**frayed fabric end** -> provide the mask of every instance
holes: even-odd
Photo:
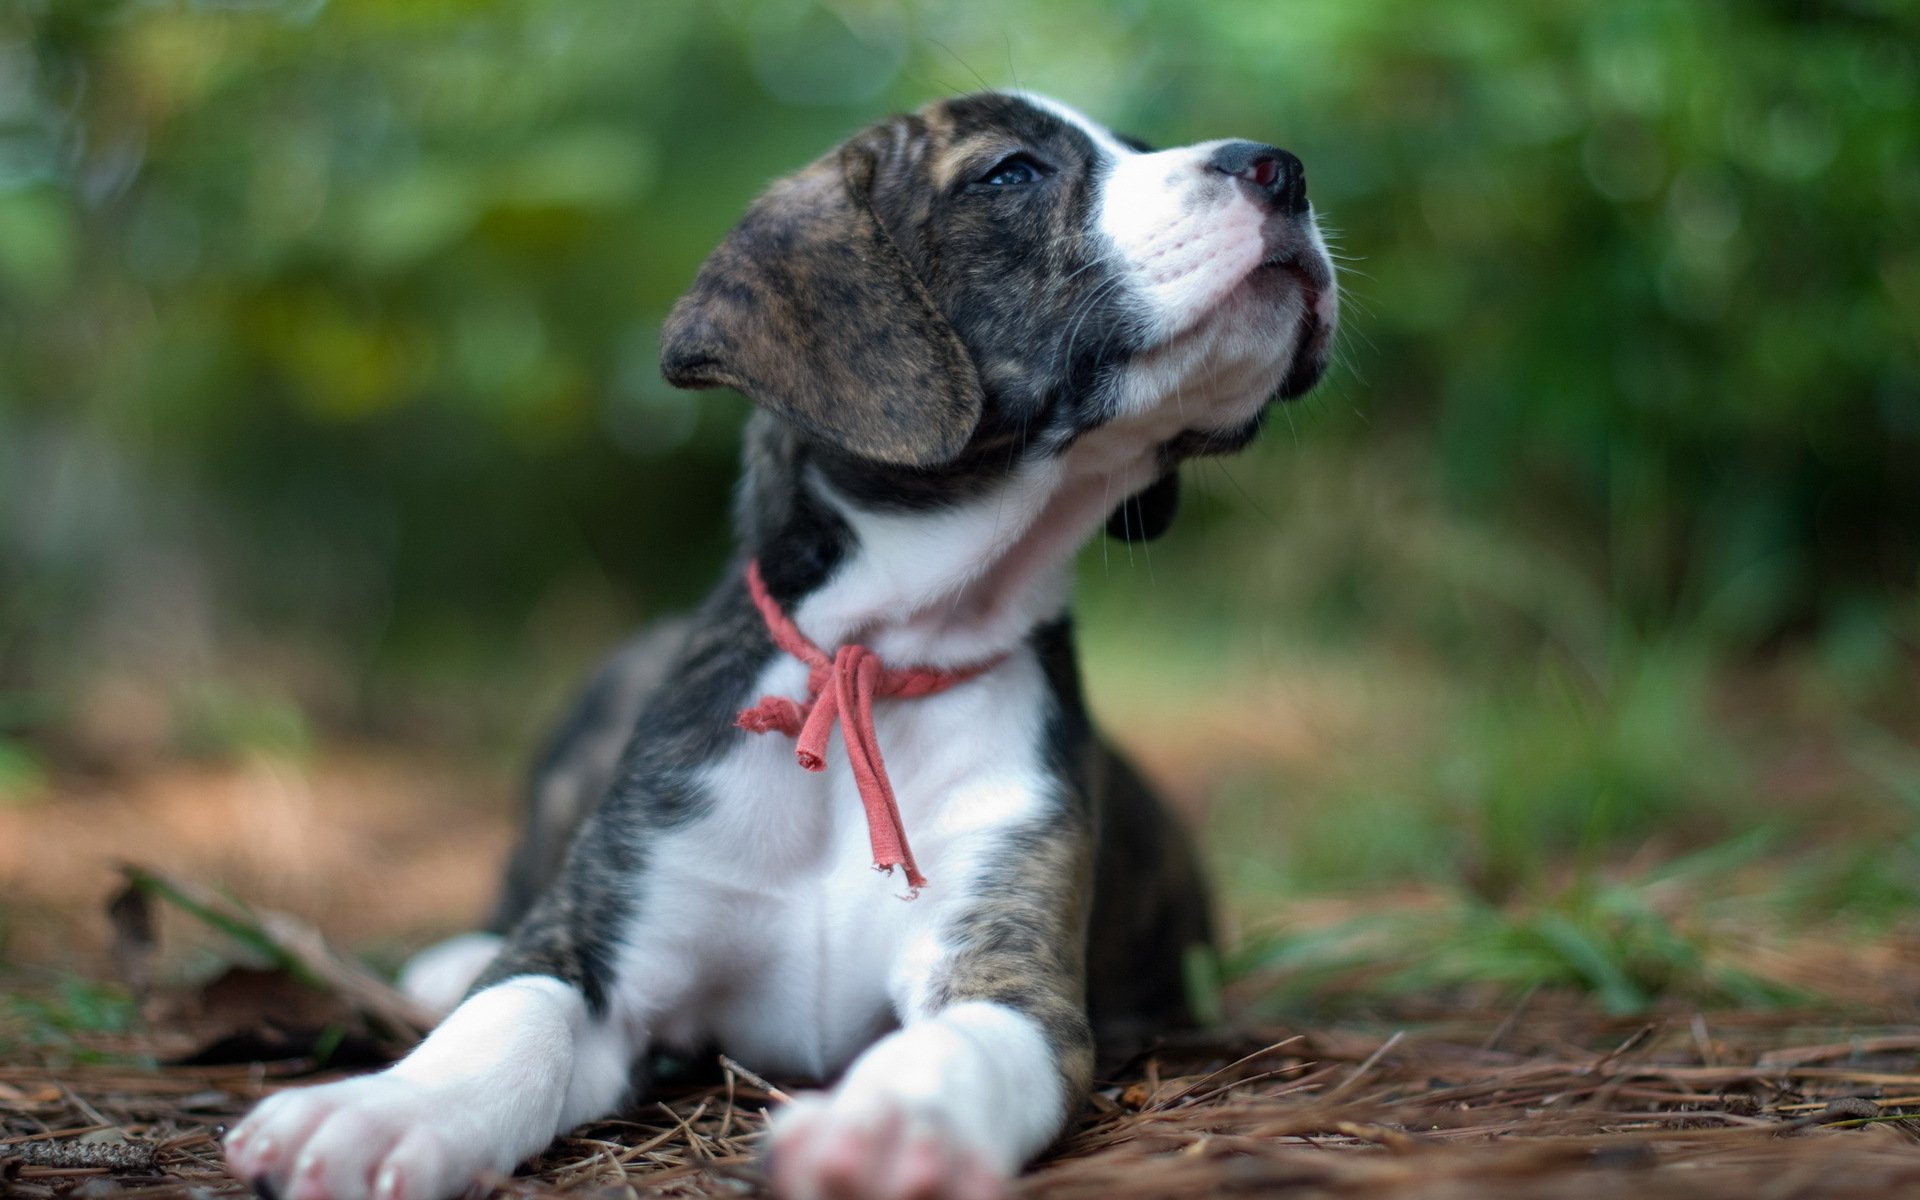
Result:
[[[903,868],[910,891],[903,899],[914,899],[927,882],[916,866],[877,741],[872,708],[875,697],[912,698],[934,694],[969,680],[995,665],[999,659],[960,672],[926,669],[890,670],[864,645],[843,645],[831,656],[807,639],[768,592],[756,561],[748,564],[746,575],[748,590],[776,646],[809,667],[808,694],[805,703],[770,695],[736,716],[736,727],[755,733],[780,732],[797,738],[796,760],[803,769],[817,772],[825,769],[825,754],[833,729],[838,727],[865,811],[876,869]]]

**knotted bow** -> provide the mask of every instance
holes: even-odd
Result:
[[[872,707],[875,695],[906,699],[934,694],[975,677],[993,663],[958,671],[924,669],[888,670],[874,653],[860,644],[843,645],[831,656],[804,636],[767,591],[756,561],[748,564],[746,579],[749,592],[778,648],[809,666],[808,695],[804,704],[783,696],[767,696],[737,715],[736,726],[754,733],[777,731],[797,738],[796,757],[803,769],[817,772],[825,769],[825,752],[837,721],[867,817],[875,869],[887,872],[902,866],[912,899],[927,882],[918,870],[904,831],[896,799],[877,744]]]

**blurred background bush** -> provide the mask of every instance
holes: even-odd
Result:
[[[1191,468],[1186,519],[1151,552],[1096,544],[1082,566],[1091,676],[1104,717],[1197,808],[1205,801],[1235,897],[1436,877],[1490,902],[1539,885],[1556,861],[1664,857],[1762,827],[1771,849],[1822,847],[1780,895],[1806,911],[1899,915],[1920,895],[1915,675],[1920,628],[1920,11],[1896,0],[1587,0],[1519,6],[1466,0],[604,1],[584,0],[9,0],[0,10],[0,790],[26,803],[68,765],[247,749],[297,760],[348,740],[435,747],[511,771],[591,657],[637,621],[696,599],[723,559],[741,401],[670,391],[657,377],[656,326],[701,259],[758,188],[884,112],[984,86],[1035,88],[1161,144],[1247,135],[1297,150],[1349,271],[1339,368],[1245,457]],[[1551,930],[1542,944],[1590,984],[1595,969]]]

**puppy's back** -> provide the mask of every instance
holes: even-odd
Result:
[[[653,623],[603,661],[587,688],[548,741],[532,773],[522,815],[522,831],[507,868],[501,894],[487,928],[498,935],[508,933],[558,875],[577,829],[611,787],[622,755],[644,707],[684,645],[693,624],[691,617],[676,617]]]

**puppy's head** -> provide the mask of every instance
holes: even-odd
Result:
[[[957,478],[1010,471],[1032,455],[1058,455],[1098,429],[1120,429],[1148,444],[1167,473],[1183,457],[1238,449],[1253,436],[1269,403],[1303,394],[1324,371],[1338,308],[1332,268],[1316,227],[1300,162],[1286,151],[1254,142],[1216,141],[1157,152],[1118,137],[1067,107],[1043,99],[984,94],[944,101],[876,125],[765,193],[708,260],[663,330],[663,373],[678,387],[732,386],[818,440],[869,464]],[[1115,516],[1146,534],[1173,492],[1164,484]]]

